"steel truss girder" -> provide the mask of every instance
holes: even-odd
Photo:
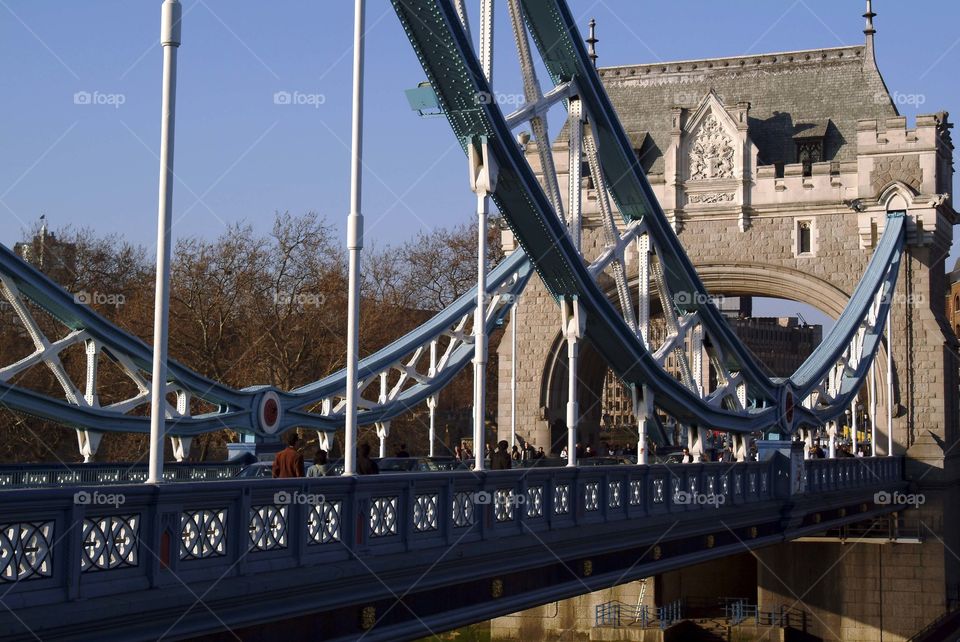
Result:
[[[24,325],[35,350],[25,358],[0,368],[0,399],[10,409],[87,430],[101,432],[149,432],[149,417],[130,414],[150,403],[149,373],[152,347],[108,322],[8,249],[0,245],[0,293]],[[331,431],[341,428],[344,420],[345,372],[341,371],[312,384],[287,392],[264,386],[237,390],[210,380],[171,360],[166,392],[176,394],[176,406],[167,403],[168,435],[187,437],[226,428],[267,436],[295,426]],[[472,337],[463,332],[477,305],[475,287],[424,325],[359,362],[359,421],[363,425],[385,422],[437,394],[472,358]],[[489,331],[502,322],[531,275],[530,262],[522,252],[515,252],[489,274],[485,319]],[[101,407],[97,393],[98,370],[96,357],[106,352],[139,391],[127,400]],[[41,363],[47,365],[63,389],[64,399],[58,399],[12,383],[16,376]],[[82,389],[64,369],[58,355],[73,345],[85,345],[88,362]],[[34,319],[26,303],[30,301],[69,329],[65,337],[50,342]],[[362,392],[392,371],[400,374],[381,400],[363,399]],[[275,395],[279,408],[279,422],[267,428],[262,419],[262,403],[267,395]],[[449,338],[441,356],[422,373],[416,365],[426,350],[433,352],[444,338]],[[191,415],[192,397],[216,406],[215,412]]]
[[[743,433],[774,428],[791,434],[802,424],[819,423],[821,415],[795,402],[797,386],[788,380],[770,378],[749,350],[740,341],[713,304],[653,194],[585,50],[572,16],[564,0],[521,0],[525,20],[556,87],[576,85],[574,97],[581,102],[596,149],[597,170],[590,173],[608,184],[598,191],[602,213],[608,192],[627,222],[643,220],[661,277],[660,292],[666,315],[679,318],[691,319],[695,344],[709,345],[707,357],[718,367],[721,380],[716,390],[709,392],[696,381],[688,360],[680,359],[684,382],[678,382],[665,371],[646,347],[638,324],[630,324],[631,314],[618,313],[594,281],[598,272],[585,265],[573,240],[510,134],[519,119],[512,115],[509,123],[496,104],[471,105],[468,97],[489,92],[479,64],[447,0],[391,0],[457,137],[462,140],[482,134],[490,140],[501,171],[500,185],[493,196],[520,245],[525,249],[548,289],[557,297],[575,297],[588,314],[587,335],[618,376],[629,385],[649,385],[659,407],[688,424]],[[902,248],[902,232],[887,224],[887,253],[878,249],[872,262],[891,265]],[[837,363],[820,351],[799,370],[797,375],[824,374]],[[857,290],[875,286],[876,275],[868,271]],[[848,315],[863,318],[865,312],[853,298]],[[607,262],[616,263],[619,253],[611,252]],[[843,412],[844,408],[830,406],[830,412]],[[671,300],[663,300],[665,292],[674,294]],[[682,350],[674,338],[674,351]]]

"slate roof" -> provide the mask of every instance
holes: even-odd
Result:
[[[825,136],[825,161],[846,161],[856,159],[856,124],[860,119],[884,119],[898,115],[870,50],[865,45],[746,56],[600,68],[600,74],[620,118],[636,147],[641,150],[641,161],[649,174],[663,174],[663,153],[670,144],[671,110],[675,105],[694,109],[712,88],[729,109],[741,101],[750,103],[749,136],[759,150],[760,164],[796,163],[796,136],[822,131]]]

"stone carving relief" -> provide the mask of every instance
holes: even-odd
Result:
[[[689,146],[689,180],[725,179],[734,177],[734,149],[732,140],[726,133],[713,113],[709,113],[704,119]]]
[[[687,200],[689,204],[713,204],[734,202],[735,198],[735,193],[694,193],[688,195]]]

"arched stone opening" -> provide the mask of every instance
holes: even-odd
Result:
[[[540,405],[549,428],[550,447],[540,443],[546,451],[559,454],[567,442],[566,407],[568,400],[568,366],[566,342],[558,332],[550,351],[543,373],[540,398]],[[599,445],[602,409],[601,404],[603,384],[608,368],[606,362],[587,339],[580,344],[578,363],[578,398],[580,413],[578,432],[579,441],[596,449]]]
[[[836,319],[844,311],[850,296],[829,282],[791,268],[766,264],[737,262],[733,263],[702,263],[695,266],[708,292],[718,295],[767,297],[792,300],[807,304]],[[557,452],[565,445],[566,434],[565,427],[568,378],[567,371],[567,345],[558,331],[549,351],[541,382],[540,403],[543,418],[551,428],[548,432]],[[581,344],[578,393],[580,404],[581,418],[578,430],[581,442],[598,445],[603,411],[601,404],[604,380],[607,370],[605,362],[587,340]],[[878,352],[876,374],[877,404],[876,415],[878,442],[883,453],[886,449],[886,350],[884,342]],[[864,416],[869,414],[866,383],[859,394]],[[659,305],[651,300],[651,315],[660,314]],[[563,427],[561,432],[555,428],[558,418]],[[636,292],[636,280],[631,283],[631,290]],[[607,295],[616,296],[611,290]]]

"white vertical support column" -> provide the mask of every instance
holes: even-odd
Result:
[[[473,326],[474,352],[473,438],[474,444],[474,470],[484,470],[485,438],[485,423],[486,369],[488,351],[486,325],[487,299],[487,241],[490,195],[496,190],[497,168],[484,136],[468,142],[471,177],[471,188],[477,196],[478,251],[477,288],[477,299]]]
[[[171,436],[171,444],[174,457],[177,462],[183,462],[188,459],[193,437],[185,436]]]
[[[568,102],[569,143],[568,152],[568,230],[575,247],[580,251],[581,243],[582,211],[582,185],[583,126],[582,104],[579,97],[574,96]]]
[[[89,463],[93,462],[94,457],[99,447],[103,434],[100,432],[89,430],[78,430],[76,432],[78,439],[78,444],[81,455],[84,459],[84,463]]]
[[[436,409],[438,404],[438,399],[437,395],[432,395],[427,398],[427,403],[429,411],[429,440],[428,457],[435,457],[435,445],[436,441],[435,422]]]
[[[358,373],[360,280],[359,270],[360,256],[363,244],[362,187],[363,98],[364,82],[364,46],[365,0],[355,0],[352,127],[351,156],[351,175],[350,210],[347,223],[347,242],[349,255],[348,278],[348,310],[346,380],[345,403],[344,476],[355,475],[356,464]]]
[[[86,388],[84,397],[87,404],[92,407],[99,407],[99,401],[97,391],[98,371],[100,350],[98,344],[92,340],[86,340],[85,347],[87,360],[86,379]]]
[[[435,416],[438,403],[438,393],[427,397],[427,404],[429,411],[429,437],[428,456],[435,457],[435,443],[436,439],[435,428]],[[437,340],[432,340],[430,348],[430,363],[429,376],[432,378],[436,376],[437,370]]]
[[[511,397],[510,401],[511,407],[510,421],[511,437],[510,443],[511,447],[516,445],[516,410],[517,388],[517,333],[519,305],[519,296],[514,301],[511,313],[511,374],[510,385]]]
[[[892,334],[892,316],[893,308],[892,305],[888,308],[888,313],[886,326],[887,342],[887,387],[886,402],[887,424],[887,456],[893,456],[893,406],[894,402],[893,381],[893,357]]]
[[[577,391],[577,383],[579,340],[583,337],[585,326],[585,313],[580,309],[578,299],[574,297],[570,298],[560,297],[562,331],[568,347],[568,399],[567,406],[568,446],[568,468],[577,466],[576,450],[579,409]]]
[[[483,72],[493,93],[493,54],[494,32],[494,0],[481,0],[480,5],[480,60]]]
[[[836,456],[836,445],[837,425],[837,421],[831,421],[827,423],[827,430],[829,438],[829,444],[828,457],[833,460]]]
[[[638,393],[637,384],[632,384],[631,389],[633,400],[634,414],[637,420],[638,433],[637,448],[637,465],[648,465],[648,454],[646,448],[647,443],[649,422],[653,420],[653,395],[648,386],[643,385]]]
[[[871,429],[871,456],[877,456],[877,436],[876,421],[877,399],[876,376],[876,356],[871,364],[869,387],[869,413]]]
[[[699,322],[692,328],[690,337],[692,362],[691,364],[693,379],[696,388],[695,392],[701,397],[705,397],[705,384],[703,374],[704,363],[703,354],[703,325]]]
[[[386,442],[390,432],[390,421],[378,422],[375,425],[376,432],[379,439],[379,457],[383,458],[387,456],[386,449]]]
[[[159,190],[157,239],[157,259],[155,297],[154,342],[151,389],[151,422],[148,483],[161,483],[162,477],[166,408],[166,398],[169,298],[174,156],[177,52],[181,40],[181,25],[182,9],[178,0],[166,0],[162,6],[161,25],[161,44],[163,52],[163,66]]]
[[[857,452],[857,434],[858,428],[857,405],[857,394],[852,398],[850,410],[851,416],[851,454],[856,456]]]
[[[651,253],[650,248],[650,238],[648,233],[644,232],[639,235],[637,239],[638,263],[638,331],[645,347],[650,350],[649,334],[650,322],[650,298],[649,285]]]

